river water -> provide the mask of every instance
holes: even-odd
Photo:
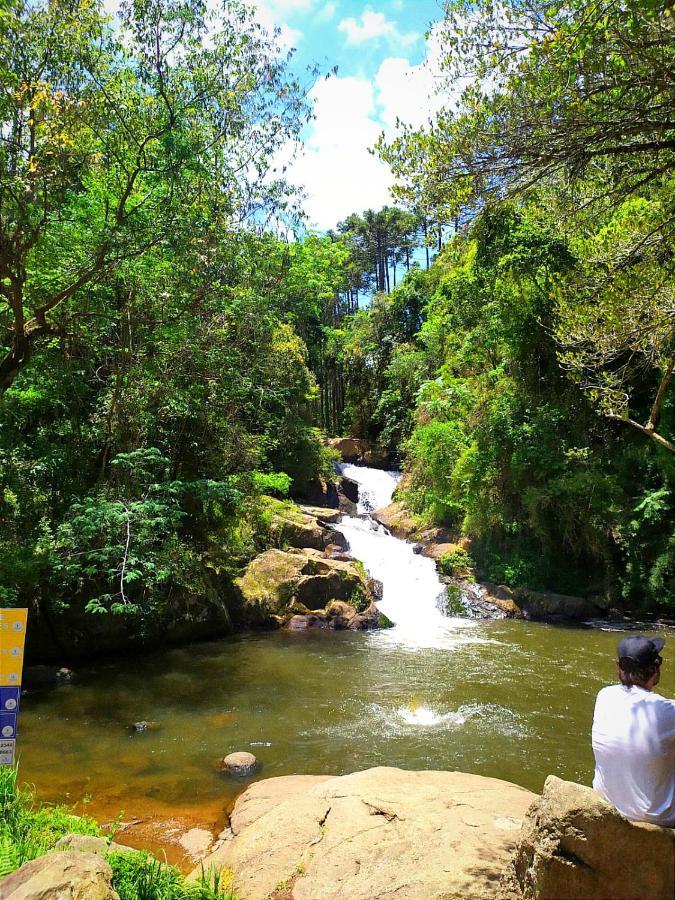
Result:
[[[222,776],[216,769],[217,759],[234,750],[250,750],[262,761],[261,777],[293,773],[344,773],[377,765],[427,769],[454,769],[506,779],[538,792],[549,773],[588,784],[593,774],[589,736],[594,698],[600,687],[614,680],[613,653],[622,632],[605,624],[573,628],[508,620],[480,621],[444,617],[437,601],[442,591],[433,563],[374,523],[366,514],[388,502],[399,476],[365,468],[345,467],[345,473],[361,483],[360,516],[345,517],[340,526],[354,554],[385,587],[380,606],[396,627],[375,633],[285,632],[252,633],[134,658],[80,666],[75,683],[50,691],[27,694],[22,701],[19,744],[21,777],[35,785],[39,798],[74,803],[87,798],[89,812],[97,817],[163,823],[178,821],[178,828],[195,823],[216,830],[224,823],[226,808],[247,783]],[[660,693],[672,698],[675,687],[675,632],[668,632]],[[141,720],[155,721],[160,727],[139,734],[130,732],[128,724]],[[151,843],[146,832],[137,842]]]

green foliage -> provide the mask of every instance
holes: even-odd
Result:
[[[471,556],[442,560],[448,574],[476,573],[502,583],[571,592],[604,592],[631,604],[659,605],[672,597],[672,466],[637,447],[627,435],[616,434],[588,400],[582,388],[565,377],[565,360],[555,333],[564,292],[571,292],[588,253],[580,241],[566,242],[555,230],[554,223],[537,208],[505,206],[484,212],[466,234],[455,236],[417,286],[421,293],[421,326],[415,335],[382,331],[383,311],[377,304],[352,325],[352,345],[367,359],[376,357],[376,342],[392,334],[384,371],[359,383],[359,402],[363,405],[373,384],[380,384],[380,420],[367,405],[362,413],[375,437],[402,435],[406,476],[398,492],[413,512],[471,539]],[[632,375],[644,391],[652,375],[644,367]],[[663,416],[671,415],[666,401]]]
[[[472,578],[474,564],[470,555],[465,550],[457,549],[443,554],[437,559],[437,564],[443,574],[453,576],[464,578]]]
[[[113,884],[121,900],[237,900],[230,888],[231,878],[226,877],[227,873],[203,873],[197,882],[187,882],[178,869],[160,861],[144,852],[132,853],[110,853],[107,858],[113,871]]]

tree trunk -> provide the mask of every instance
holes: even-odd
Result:
[[[32,350],[31,342],[27,335],[23,334],[14,334],[11,348],[0,363],[0,394],[6,392],[12,385],[16,378],[29,362]]]

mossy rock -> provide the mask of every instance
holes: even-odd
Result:
[[[258,556],[250,563],[242,577],[236,580],[236,584],[241,594],[244,620],[247,624],[281,624],[301,608],[314,612],[324,608],[333,600],[342,600],[353,603],[355,598],[366,607],[371,599],[369,590],[361,572],[350,562],[323,558],[317,551],[311,549],[286,551],[271,549]]]

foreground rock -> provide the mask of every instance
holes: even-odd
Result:
[[[522,821],[535,795],[519,787],[494,779],[454,772],[415,772],[389,768],[377,768],[341,777],[293,776],[269,779],[251,786],[237,801],[231,819],[231,837],[203,861],[203,866],[230,867],[236,872],[235,889],[241,900],[262,900],[275,894],[295,900],[375,900],[379,898],[422,900],[495,897],[500,878],[514,850]],[[198,877],[201,867],[190,876]]]
[[[94,853],[74,851],[58,851],[40,857],[25,864],[19,869],[0,880],[0,897],[4,900],[119,900],[119,896],[112,886],[112,871],[110,865],[100,856]]]
[[[583,900],[636,900],[671,900],[675,894],[675,830],[652,825],[633,823],[627,820],[590,788],[548,776],[542,796],[529,811],[515,858],[504,884],[525,900]]]
[[[263,552],[249,564],[243,576],[236,581],[242,600],[242,617],[247,624],[268,626],[285,624],[295,615],[304,615],[325,610],[333,600],[343,600],[358,609],[366,609],[374,598],[363,569],[354,562],[326,557],[318,551],[312,549],[274,550]]]

